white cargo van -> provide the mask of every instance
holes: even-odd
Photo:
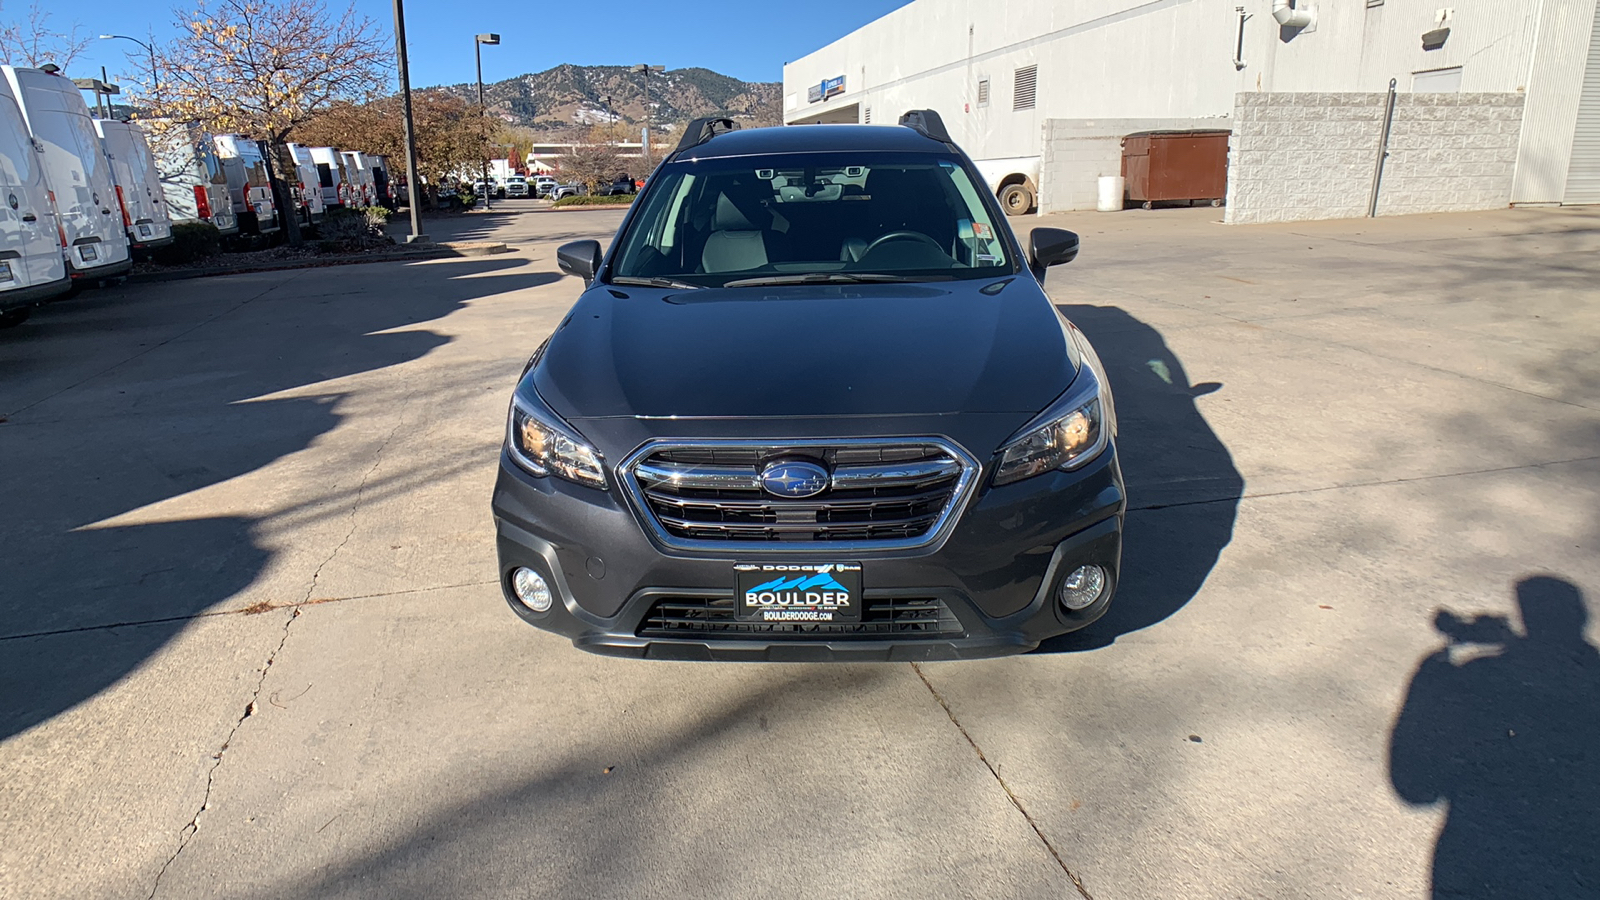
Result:
[[[367,166],[364,154],[354,151],[344,151],[340,154],[344,159],[347,173],[352,183],[354,201],[352,205],[363,207],[376,205],[375,182],[371,171]]]
[[[365,155],[374,179],[376,204],[392,210],[397,205],[393,191],[392,180],[389,171],[387,158],[382,155]]]
[[[55,211],[44,179],[42,150],[32,139],[8,81],[0,78],[0,328],[16,324],[27,318],[32,306],[67,292],[72,284],[66,270],[61,235],[57,228]]]
[[[144,251],[172,243],[171,225],[158,173],[142,129],[135,124],[116,120],[96,119],[94,124],[111,164],[111,170],[124,225],[133,251]]]
[[[298,179],[298,191],[297,198],[301,208],[301,219],[306,224],[315,224],[324,218],[326,210],[326,201],[323,193],[321,175],[308,147],[290,142],[287,146],[295,162]]]
[[[310,151],[319,172],[326,207],[358,206],[352,194],[353,185],[345,166],[342,154],[336,147],[311,147]]]
[[[239,221],[241,232],[248,234],[270,234],[279,230],[280,224],[265,160],[257,142],[239,134],[224,134],[213,137],[216,151],[222,162],[230,193]]]
[[[82,97],[72,81],[54,72],[5,65],[0,68],[33,138],[41,144],[46,184],[53,196],[70,279],[86,283],[124,275],[132,266],[128,240],[117,207],[109,163]]]
[[[165,120],[153,120],[147,123],[152,130],[152,150],[165,196],[167,212],[174,223],[205,222],[213,225],[224,238],[236,235],[239,229],[225,174],[210,135],[194,124],[180,124]]]

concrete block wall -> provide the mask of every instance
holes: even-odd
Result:
[[[1366,216],[1386,100],[1385,93],[1239,93],[1236,100],[1230,155],[1226,222],[1240,224]],[[1377,209],[1379,215],[1500,208],[1509,204],[1516,163],[1523,97],[1516,93],[1418,94],[1398,93]]]
[[[1084,119],[1047,119],[1045,123],[1037,209],[1041,213],[1096,209],[1098,197],[1098,178],[1103,175],[1118,175],[1121,171],[1121,138],[1130,133],[1159,130],[1228,129],[1231,125],[1226,117],[1205,118],[1135,118],[1090,120]]]

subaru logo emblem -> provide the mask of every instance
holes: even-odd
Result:
[[[769,463],[760,473],[760,482],[763,489],[771,495],[787,498],[804,498],[814,496],[826,490],[831,479],[826,468],[811,462],[790,460]]]

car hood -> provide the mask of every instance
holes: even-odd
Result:
[[[1037,284],[1023,275],[989,295],[979,291],[987,282],[867,285],[820,285],[689,290],[596,286],[588,290],[557,329],[531,375],[538,393],[562,416],[575,420],[610,417],[872,417],[1039,411],[1063,391],[1076,374],[1059,317]]]

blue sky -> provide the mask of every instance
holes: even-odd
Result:
[[[905,4],[909,0],[820,0],[811,3],[698,0],[669,4],[651,0],[612,0],[600,4],[437,0],[407,0],[406,11],[413,85],[418,86],[474,80],[473,34],[492,31],[502,34],[502,46],[484,48],[484,79],[496,80],[563,64],[660,64],[672,68],[699,66],[749,81],[781,81],[781,66]],[[50,25],[58,31],[75,22],[89,36],[115,32],[145,39],[149,31],[162,40],[172,33],[171,4],[146,0],[77,0],[71,4],[47,2],[41,6],[54,10]],[[71,66],[74,77],[90,77],[105,65],[114,79],[127,68],[125,52],[144,52],[129,41],[97,41]],[[381,25],[385,37],[392,34],[392,4],[386,0],[357,0],[358,9]],[[0,17],[13,21],[26,13],[27,0],[5,0]],[[330,9],[342,9],[343,0],[326,0]]]

